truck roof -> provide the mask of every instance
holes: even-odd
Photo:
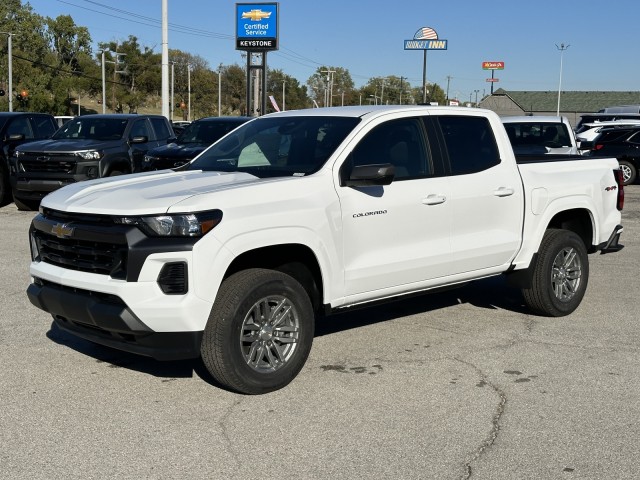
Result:
[[[479,114],[486,115],[495,113],[489,110],[474,108],[467,108],[456,106],[411,105],[362,105],[360,106],[350,106],[328,107],[303,109],[272,113],[261,117],[262,118],[273,116],[330,116],[353,117],[361,117],[371,114],[381,114],[414,111],[437,113],[438,112],[449,112],[467,115],[472,114]]]

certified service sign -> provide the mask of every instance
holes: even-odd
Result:
[[[254,3],[252,4],[236,4],[236,49],[241,50],[278,50],[278,3]]]

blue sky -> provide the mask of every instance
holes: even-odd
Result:
[[[606,2],[539,0],[535,2],[451,0],[443,1],[411,0],[395,1],[367,0],[279,0],[280,49],[267,55],[267,66],[283,70],[303,84],[322,65],[347,68],[358,88],[371,77],[404,76],[414,86],[422,86],[423,52],[404,50],[404,40],[409,39],[422,27],[433,27],[439,38],[448,40],[448,50],[427,52],[427,79],[448,90],[451,98],[468,99],[478,89],[481,95],[489,93],[491,72],[481,68],[484,61],[503,61],[506,68],[495,71],[494,89],[541,91],[558,91],[562,58],[562,91],[640,91],[637,28],[640,6],[637,0],[613,0]],[[140,44],[161,53],[161,0],[29,0],[34,11],[43,16],[71,15],[77,24],[88,27],[94,42],[128,39],[129,34],[137,36]],[[169,28],[169,46],[203,57],[213,69],[221,63],[245,65],[240,52],[235,49],[235,3],[262,3],[224,0],[168,0]],[[570,45],[563,53],[555,45]]]

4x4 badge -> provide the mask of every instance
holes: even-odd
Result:
[[[74,229],[67,224],[62,224],[58,223],[53,226],[50,232],[59,238],[68,238],[72,236]]]

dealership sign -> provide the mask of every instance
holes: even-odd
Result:
[[[439,39],[435,30],[429,27],[423,27],[416,32],[413,39],[404,41],[404,50],[446,50],[448,45],[448,40]]]
[[[236,49],[241,50],[261,51],[278,49],[278,3],[254,3],[252,4],[236,4]]]
[[[503,70],[504,68],[504,62],[500,61],[486,61],[482,63],[482,68],[485,70]]]

